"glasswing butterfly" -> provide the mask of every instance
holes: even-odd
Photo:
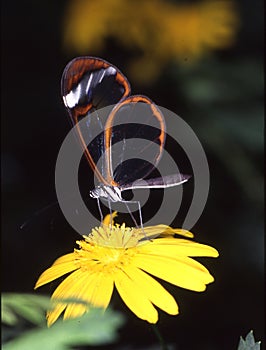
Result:
[[[99,199],[102,198],[108,201],[111,212],[110,202],[124,202],[135,224],[138,226],[129,208],[127,203],[137,203],[139,208],[140,224],[143,228],[140,203],[136,201],[125,201],[122,196],[122,191],[146,188],[166,188],[182,184],[191,177],[187,175],[176,174],[144,180],[154,169],[160,160],[165,142],[166,132],[164,117],[159,109],[148,97],[141,95],[130,95],[131,91],[130,85],[126,77],[113,65],[102,59],[88,56],[75,58],[67,64],[62,76],[61,85],[62,97],[73,125],[77,126],[78,136],[87,159],[99,182],[98,186],[90,192],[90,196],[97,199],[98,206],[102,220],[103,216],[100,207]],[[135,139],[144,139],[148,141],[145,146]],[[141,125],[137,122],[141,117]],[[128,142],[131,138],[135,143]],[[150,146],[157,144],[156,148]],[[120,145],[117,150],[116,144]]]

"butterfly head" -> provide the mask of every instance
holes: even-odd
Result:
[[[122,194],[122,192],[120,188],[116,186],[109,186],[101,184],[90,191],[90,196],[93,198],[103,198],[111,200],[113,202],[118,202],[123,201]]]

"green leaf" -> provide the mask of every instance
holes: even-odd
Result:
[[[18,318],[11,308],[6,305],[2,305],[2,311],[1,309],[2,317],[2,322],[10,326],[14,326],[17,322],[18,324]]]
[[[16,325],[19,321],[19,316],[32,323],[36,325],[42,325],[46,323],[45,316],[45,311],[49,308],[50,304],[50,298],[44,296],[28,294],[4,293],[2,296],[2,322],[9,325]]]
[[[246,337],[245,340],[241,337],[239,342],[238,349],[236,350],[260,350],[260,342],[255,342],[254,336],[253,335],[253,331],[251,330]]]
[[[123,322],[123,317],[119,314],[115,313],[109,309],[104,312],[100,309],[92,309],[90,312],[79,318],[64,321],[60,320],[55,323],[52,327],[39,330],[30,331],[19,338],[9,342],[3,346],[3,350],[26,350],[30,349],[47,350],[69,350],[75,345],[101,345],[113,342],[117,339],[117,328],[121,326]]]

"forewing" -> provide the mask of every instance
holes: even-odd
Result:
[[[90,57],[78,57],[69,62],[64,71],[61,82],[61,90],[64,103],[69,113],[71,121],[77,128],[78,135],[86,157],[93,170],[100,181],[107,184],[103,171],[104,166],[103,162],[98,162],[98,168],[95,167],[97,163],[104,151],[104,127],[108,114],[107,109],[101,110],[103,108],[117,103],[122,100],[130,94],[130,86],[126,78],[117,68],[106,61],[98,58]],[[81,120],[85,122],[81,126],[78,124]]]

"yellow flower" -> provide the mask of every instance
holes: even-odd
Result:
[[[76,241],[80,248],[57,259],[52,266],[42,273],[34,287],[37,288],[58,278],[65,274],[70,273],[61,284],[57,287],[52,296],[52,300],[61,299],[47,314],[48,325],[53,324],[64,310],[64,319],[78,317],[90,310],[87,304],[71,302],[66,304],[62,299],[80,299],[86,301],[92,307],[98,307],[106,309],[109,305],[114,287],[115,287],[126,305],[136,316],[151,323],[156,323],[158,319],[158,313],[154,305],[172,315],[178,314],[178,306],[172,295],[158,282],[150,274],[154,276],[180,287],[196,291],[204,291],[207,284],[215,280],[203,265],[190,258],[197,256],[217,257],[218,253],[214,248],[182,238],[175,238],[175,234],[192,238],[194,234],[181,229],[174,229],[165,225],[159,225],[147,227],[143,230],[116,224],[110,224],[110,216],[106,216],[102,226],[94,228],[88,236],[84,236],[84,240]]]
[[[82,55],[102,54],[110,38],[115,39],[115,42],[124,47],[128,51],[133,50],[133,58],[128,67],[131,78],[142,82],[154,79],[166,64],[174,60],[180,63],[193,63],[211,50],[228,48],[234,43],[239,23],[239,18],[233,0],[208,0],[187,4],[177,4],[170,1],[154,0],[145,0],[136,2],[131,0],[71,0],[66,10],[64,22],[63,42],[66,49]]]

